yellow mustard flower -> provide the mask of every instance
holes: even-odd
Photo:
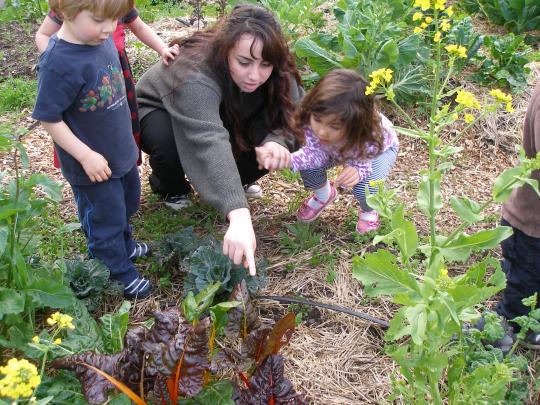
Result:
[[[428,27],[428,24],[424,22],[422,23],[421,23],[419,27],[422,29],[424,29]]]
[[[422,12],[415,12],[412,17],[413,21],[417,21],[422,19],[424,15]]]
[[[414,5],[414,7],[418,7],[425,11],[429,9],[431,4],[430,5],[430,0],[415,0]]]
[[[506,111],[511,113],[515,111],[513,107],[511,102],[507,102],[506,105],[505,109]]]
[[[37,344],[38,342],[39,344],[40,340],[39,336],[35,336],[32,338],[32,342]]]
[[[455,121],[459,119],[459,114],[457,113],[453,113],[451,116],[451,118]]]
[[[434,9],[439,10],[445,10],[446,2],[446,0],[435,0],[434,3]]]
[[[452,287],[454,285],[454,281],[449,277],[447,268],[443,266],[439,269],[439,275],[436,280],[436,283],[439,287],[446,288]]]
[[[467,56],[467,49],[464,47],[460,45],[450,44],[452,45],[447,45],[445,48],[450,55],[462,58],[466,58]]]
[[[384,180],[380,179],[376,180],[370,180],[369,182],[369,186],[372,187],[376,187],[381,185],[384,184]]]
[[[54,340],[54,344],[60,345],[62,343],[62,339],[61,338],[57,338]]]
[[[390,82],[392,79],[393,70],[385,68],[381,68],[372,72],[369,76],[371,80],[370,85],[366,89],[365,94],[368,95],[372,94],[377,87],[381,84],[385,84]]]
[[[36,387],[40,384],[41,380],[38,374],[36,366],[25,359],[19,360],[15,358],[12,358],[8,361],[6,366],[0,367],[0,374],[5,375],[0,381],[0,397],[4,397],[11,398],[16,400],[21,397],[30,397]]]
[[[507,103],[512,101],[512,96],[509,94],[504,93],[504,92],[499,89],[494,89],[489,92],[490,95],[496,99],[496,101],[500,102]]]
[[[458,90],[456,99],[455,101],[459,104],[463,105],[464,107],[476,109],[480,109],[481,107],[480,103],[477,100],[473,94],[467,91],[463,90]]]
[[[413,31],[415,33],[419,33],[423,31],[423,29],[418,26],[414,28]]]
[[[441,41],[441,37],[442,35],[440,31],[437,31],[434,36],[433,41],[437,43]]]
[[[433,18],[429,16],[425,18],[425,23],[430,24],[433,22]]]
[[[70,316],[59,312],[55,312],[47,319],[47,323],[52,326],[57,325],[58,329],[69,329],[71,330],[76,329],[75,328],[72,322],[73,318]]]
[[[445,10],[447,15],[449,16],[447,17],[452,17],[453,13],[454,14],[453,8],[454,7],[450,6]]]
[[[440,25],[441,31],[446,32],[452,27],[447,19],[443,19]]]
[[[475,118],[474,115],[467,113],[464,117],[464,121],[467,123],[471,123],[473,122]]]

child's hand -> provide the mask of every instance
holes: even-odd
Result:
[[[163,63],[167,66],[169,66],[169,60],[174,60],[176,56],[180,53],[180,49],[178,44],[176,44],[170,47],[166,46],[161,50],[160,55],[161,58]]]
[[[350,166],[346,166],[341,172],[336,179],[334,183],[335,187],[352,187],[360,181],[360,177],[357,169]]]
[[[255,147],[256,156],[259,167],[259,169],[265,169],[271,172],[277,170],[290,167],[291,163],[291,154],[287,148],[274,141],[269,141],[259,147]]]
[[[109,168],[107,160],[100,154],[91,150],[89,153],[85,155],[83,159],[80,160],[80,164],[81,164],[85,172],[92,182],[102,182],[107,180],[112,174],[111,169]]]

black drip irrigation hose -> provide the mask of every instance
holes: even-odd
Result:
[[[272,300],[284,303],[303,304],[327,309],[348,314],[356,317],[373,323],[378,325],[384,329],[388,329],[389,325],[387,321],[376,318],[364,313],[351,310],[347,308],[335,305],[322,303],[310,300],[306,300],[292,297],[282,296],[275,296],[260,295],[256,296],[253,296],[254,299]]]

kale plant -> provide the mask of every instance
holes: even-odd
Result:
[[[101,261],[94,259],[89,260],[65,260],[64,264],[65,268],[64,271],[66,279],[77,297],[84,302],[89,311],[92,312],[99,308],[105,295],[110,294],[114,295],[118,294],[122,291],[120,285],[110,280],[110,273],[107,267]]]
[[[244,267],[235,265],[222,252],[222,244],[212,237],[200,237],[195,234],[192,227],[188,227],[173,234],[166,235],[161,242],[157,260],[160,266],[170,266],[181,269],[186,272],[184,279],[184,295],[191,291],[196,294],[215,282],[219,282],[221,286],[217,294],[230,293],[241,280],[245,280],[250,292],[254,293],[266,284],[266,261],[262,260],[257,263],[257,275],[252,278]]]

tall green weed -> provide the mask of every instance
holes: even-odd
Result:
[[[538,190],[538,183],[530,177],[532,171],[540,169],[540,156],[530,159],[521,153],[519,166],[505,171],[496,179],[491,194],[478,202],[465,195],[450,197],[450,206],[462,223],[447,232],[439,224],[439,215],[444,205],[443,192],[444,176],[454,168],[453,160],[463,150],[458,145],[461,137],[478,120],[501,107],[512,112],[511,96],[497,89],[490,91],[490,96],[479,100],[471,93],[458,88],[449,88],[448,84],[457,60],[467,58],[467,48],[452,42],[455,38],[442,29],[442,24],[452,11],[442,0],[428,10],[434,17],[429,23],[422,16],[419,23],[429,25],[422,32],[432,45],[432,72],[426,79],[432,92],[429,104],[429,120],[423,124],[413,120],[396,101],[391,69],[384,68],[373,72],[368,91],[384,95],[403,116],[409,128],[395,127],[401,135],[412,137],[424,144],[428,152],[427,167],[421,171],[416,207],[430,225],[427,238],[421,237],[416,226],[406,214],[405,205],[397,200],[397,193],[380,187],[378,193],[368,198],[368,202],[389,224],[389,231],[374,238],[373,245],[382,242],[393,247],[353,258],[353,276],[362,282],[366,294],[372,297],[389,296],[398,307],[385,336],[387,352],[399,366],[399,374],[393,378],[393,395],[388,399],[416,405],[428,404],[511,403],[511,398],[522,397],[515,386],[526,382],[524,358],[513,356],[503,357],[500,349],[493,349],[482,344],[482,337],[474,333],[464,333],[464,325],[478,318],[477,307],[504,288],[505,277],[497,260],[489,256],[490,251],[513,233],[511,227],[497,226],[486,229],[477,227],[484,222],[484,210],[492,204],[501,203],[510,196],[513,189],[527,184]],[[463,129],[450,139],[441,135],[458,120]],[[462,274],[452,275],[451,271],[456,262],[468,265]],[[489,253],[480,261],[471,260],[474,254]]]
[[[74,296],[70,288],[64,281],[64,276],[60,269],[41,262],[37,254],[40,242],[36,228],[38,223],[37,218],[46,215],[47,207],[61,200],[61,185],[41,173],[28,174],[29,159],[19,137],[0,130],[0,153],[8,158],[10,166],[0,173],[0,239],[0,346],[12,348],[24,347],[33,335],[36,310],[44,308],[64,308],[73,304]]]

